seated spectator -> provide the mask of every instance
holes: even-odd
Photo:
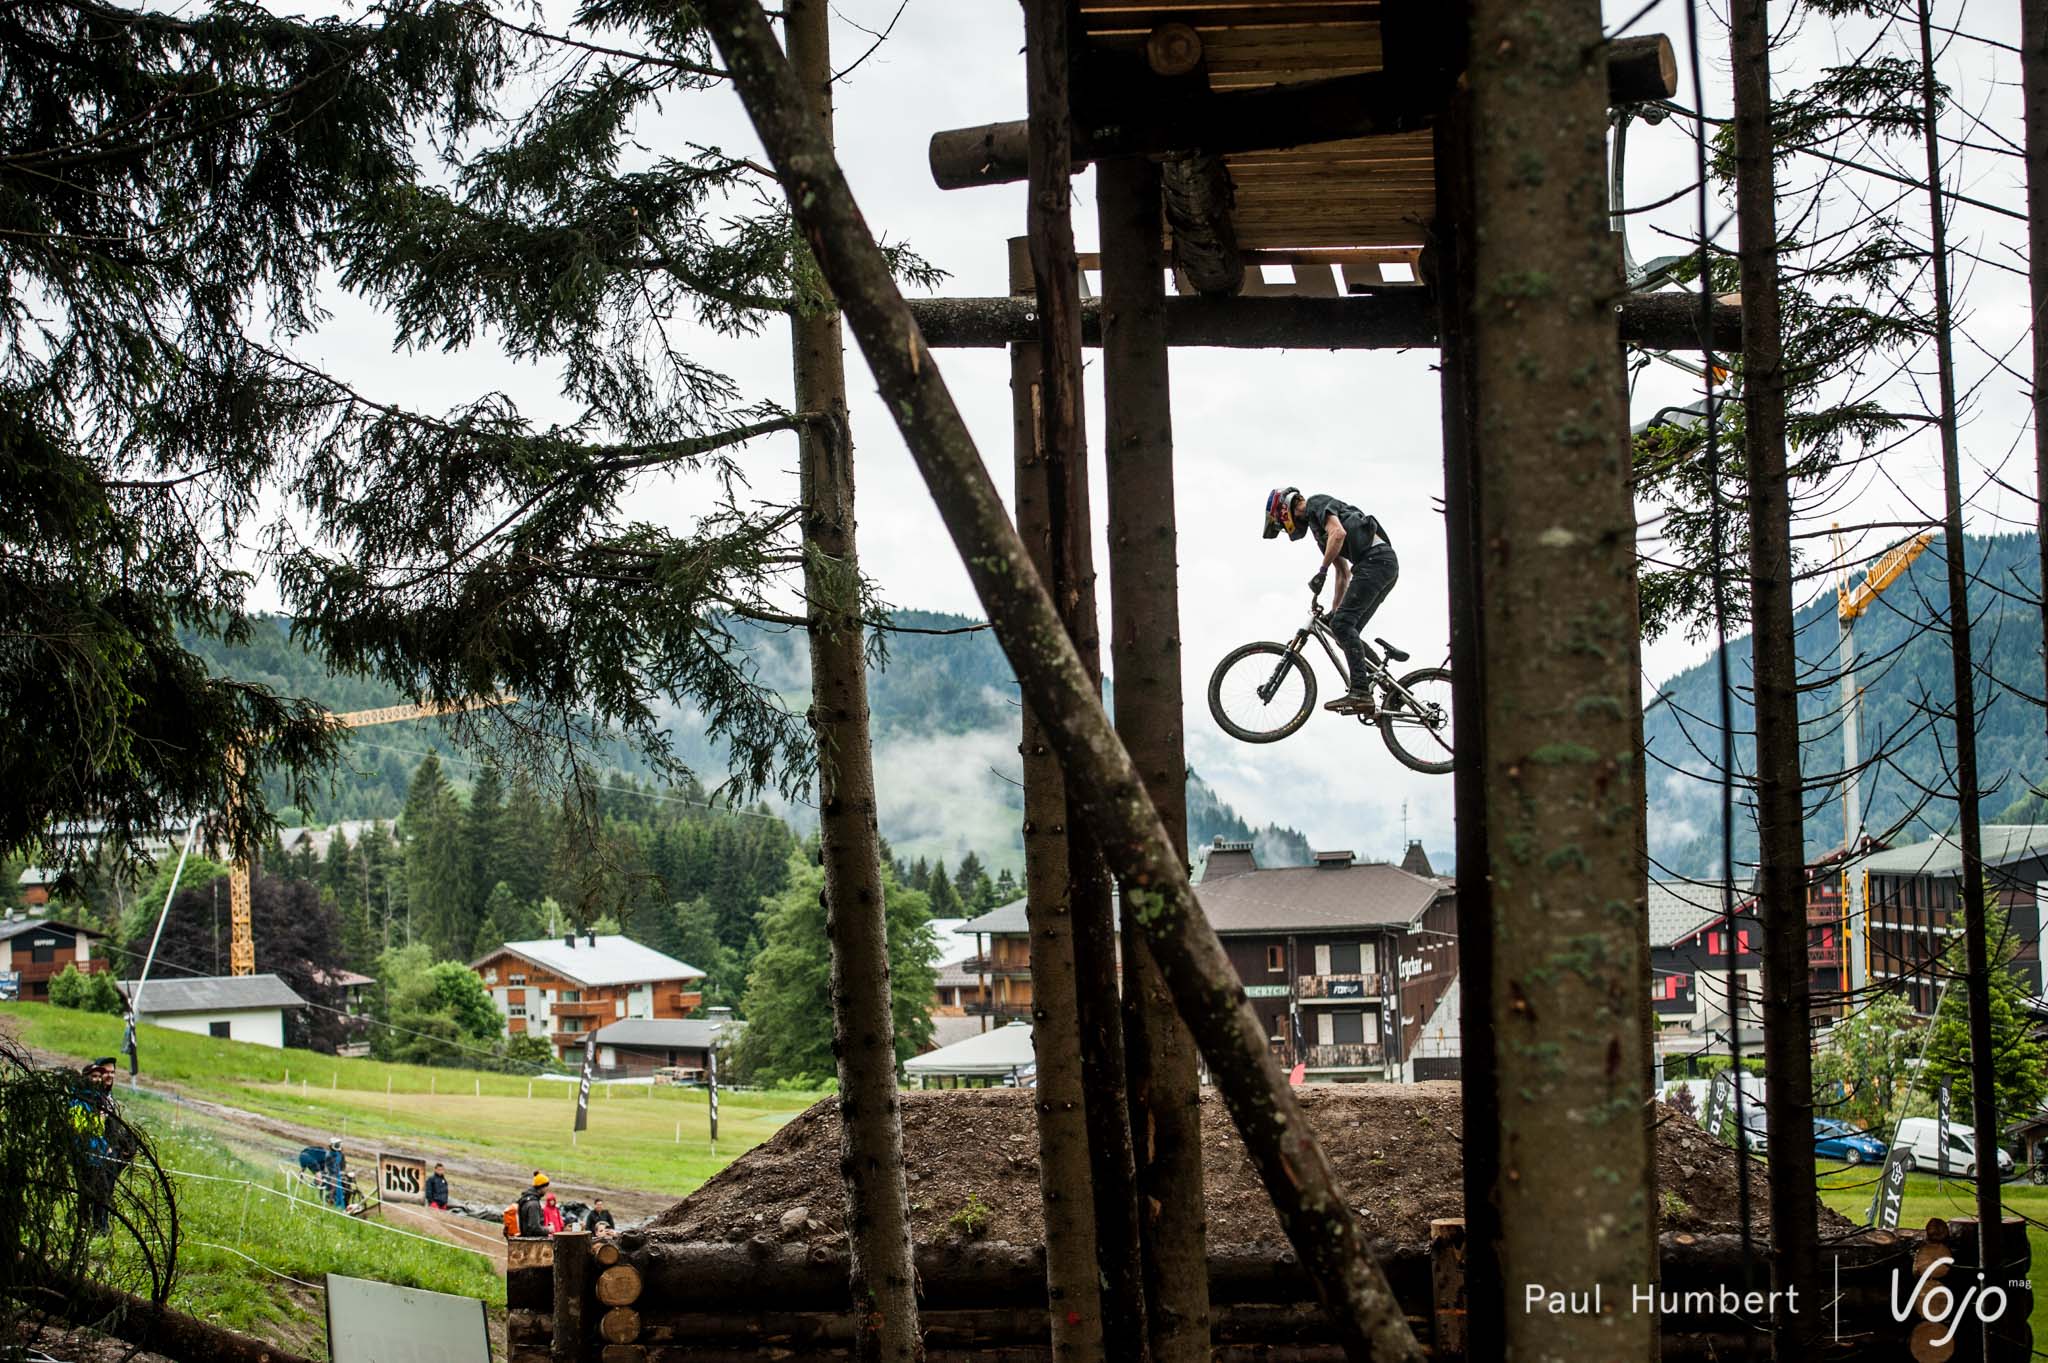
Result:
[[[585,1219],[584,1229],[600,1237],[609,1237],[614,1233],[615,1227],[614,1218],[602,1198],[596,1198]]]

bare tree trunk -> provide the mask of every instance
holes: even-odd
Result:
[[[1033,710],[1025,706],[1022,729],[1026,914],[1030,937],[1040,1180],[1046,1230],[1048,1295],[1053,1356],[1064,1363],[1083,1363],[1103,1357],[1103,1336],[1085,1094],[1080,1055],[1076,965],[1068,891],[1067,806],[1061,772]],[[1049,580],[1052,566],[1048,478],[1043,450],[1041,346],[1032,342],[1012,347],[1016,527],[1037,571]],[[1011,241],[1012,290],[1029,294],[1032,279],[1025,240]]]
[[[1954,762],[1958,796],[1974,1127],[1981,1157],[1975,1181],[1980,1230],[1980,1266],[1998,1265],[1997,1245],[2001,1223],[2000,1172],[1991,1152],[1999,1138],[1990,1011],[1988,927],[1978,774],[1973,662],[1961,493],[1946,230],[1929,0],[1918,0],[1918,16],[1922,69],[1922,111],[1930,211],[1931,263],[1935,298],[1934,337],[1937,359],[1944,496],[1944,531],[1954,699]]]
[[[2032,317],[2033,405],[2037,470],[2036,513],[2040,576],[2039,587],[2044,625],[2044,672],[2048,672],[2048,0],[2020,0],[2022,89],[2024,104],[2024,163],[2027,168],[2028,263]]]
[[[1619,283],[1607,221],[1603,47],[1599,0],[1473,0],[1469,69],[1474,278],[1471,354],[1478,420],[1473,445],[1479,493],[1487,858],[1458,867],[1461,884],[1490,875],[1492,923],[1491,1023],[1495,1046],[1500,1172],[1494,1187],[1507,1300],[1472,1301],[1473,1313],[1500,1311],[1508,1357],[1648,1357],[1658,1328],[1652,1312],[1558,1313],[1525,1310],[1518,1285],[1535,1280],[1624,1302],[1654,1271],[1641,1117],[1646,982],[1634,972],[1645,950],[1634,873],[1641,810],[1634,801],[1635,607],[1632,594],[1635,529],[1626,444],[1626,398],[1612,300]],[[1531,103],[1542,105],[1544,136],[1527,137]],[[1558,1261],[1558,1227],[1574,1227],[1568,1261]]]
[[[1300,1106],[1266,1050],[1262,1029],[1213,930],[1203,918],[1182,864],[1037,571],[1013,528],[955,404],[836,162],[830,143],[803,111],[801,96],[757,0],[699,0],[699,8],[783,186],[793,217],[813,250],[926,483],[1019,681],[1025,703],[1036,713],[1067,777],[1072,813],[1090,823],[1193,1037],[1347,1355],[1358,1360],[1421,1360],[1419,1346]]]
[[[813,416],[800,433],[800,469],[813,699],[810,720],[817,738],[820,848],[832,959],[832,989],[852,1295],[862,1327],[853,1337],[859,1363],[896,1363],[923,1358],[902,1147],[888,947],[865,673],[866,665],[856,549],[853,453],[847,411],[842,338],[836,310],[791,316],[796,409]],[[809,112],[829,140],[832,121],[828,0],[786,0],[784,11],[789,59]]]
[[[1775,205],[1774,139],[1770,121],[1770,27],[1765,0],[1732,0],[1730,18],[1735,113],[1736,185],[1744,340],[1742,352],[1745,456],[1748,490],[1752,662],[1756,735],[1755,795],[1759,830],[1759,897],[1764,939],[1764,1049],[1770,1079],[1766,1100],[1774,1289],[1797,1289],[1793,1301],[1821,1302],[1814,1147],[1805,848],[1798,674],[1790,552],[1790,507]],[[1822,1311],[1780,1312],[1772,1320],[1773,1357],[1784,1363],[1807,1356]]]
[[[1104,297],[1104,379],[1113,671],[1116,678],[1115,722],[1179,854],[1186,860],[1186,783],[1169,366],[1164,317],[1164,260],[1159,172],[1148,160],[1130,159],[1101,164],[1096,173]],[[1196,1053],[1133,918],[1123,919],[1125,1033],[1130,1120],[1142,1216],[1147,1322],[1154,1363],[1206,1363],[1210,1356],[1205,1209],[1201,1147],[1199,1069]]]
[[[1071,221],[1070,3],[1066,0],[1028,0],[1024,3],[1029,165],[1028,235],[1040,329],[1042,382],[1039,410],[1045,466],[1052,570],[1048,584],[1083,667],[1100,690],[1100,651],[1089,508],[1080,311],[1080,274]],[[1091,1168],[1104,1347],[1109,1356],[1141,1363],[1147,1351],[1131,1133],[1128,1122],[1111,885],[1092,831],[1071,821],[1067,831],[1068,903],[1072,922],[1080,1050]]]

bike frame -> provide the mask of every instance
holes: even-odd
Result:
[[[1315,638],[1348,690],[1355,685],[1341,648],[1333,638],[1322,608],[1318,602],[1313,604],[1308,624],[1299,629],[1288,647],[1289,654],[1304,654],[1307,640]],[[1384,687],[1388,693],[1402,701],[1401,706],[1392,710],[1382,709],[1376,717],[1390,722],[1427,727],[1423,722],[1423,707],[1413,694],[1403,687],[1383,663],[1377,664],[1367,657],[1368,681]]]

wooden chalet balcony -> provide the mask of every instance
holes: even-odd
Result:
[[[558,1003],[552,1005],[550,1010],[553,1016],[560,1018],[574,1018],[612,1020],[617,1016],[617,1006],[612,999]]]
[[[1843,962],[1841,946],[1837,945],[1829,946],[1809,946],[1808,950],[1809,966],[1813,968],[1830,968],[1840,966]]]
[[[1029,1019],[1031,1010],[1027,1003],[972,1000],[962,1004],[963,1012],[969,1016],[987,1016],[999,1018]]]
[[[105,973],[111,970],[111,961],[95,957],[83,963],[77,963],[69,960],[40,963],[26,962],[16,966],[21,984],[47,981],[63,973],[66,968],[75,964],[82,975]]]
[[[1029,960],[1001,959],[985,955],[967,958],[956,967],[966,975],[996,978],[1029,978],[1031,971]]]
[[[1307,1068],[1314,1069],[1375,1067],[1383,1063],[1382,1049],[1378,1044],[1364,1043],[1334,1043],[1307,1046],[1304,1059]]]
[[[1809,900],[1806,909],[1806,921],[1810,924],[1831,924],[1840,921],[1843,913],[1839,899],[1831,898],[1823,901]]]
[[[662,996],[660,1002],[662,1007],[684,1015],[692,1014],[701,1006],[703,997],[701,992],[670,991]]]
[[[1330,1001],[1375,1000],[1384,992],[1380,975],[1353,974],[1307,975],[1298,977],[1296,983],[1297,996],[1304,1001],[1326,1000]]]

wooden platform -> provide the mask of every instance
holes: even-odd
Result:
[[[1433,156],[1428,133],[1413,133],[1230,156],[1226,160],[1236,185],[1235,225],[1240,246],[1248,252],[1343,247],[1417,247],[1434,204]],[[1138,52],[1156,26],[1171,22],[1186,23],[1200,34],[1210,89],[1227,92],[1381,71],[1383,62],[1379,0],[1197,0],[1171,5],[1149,0],[1079,0],[1083,34],[1089,44]]]

